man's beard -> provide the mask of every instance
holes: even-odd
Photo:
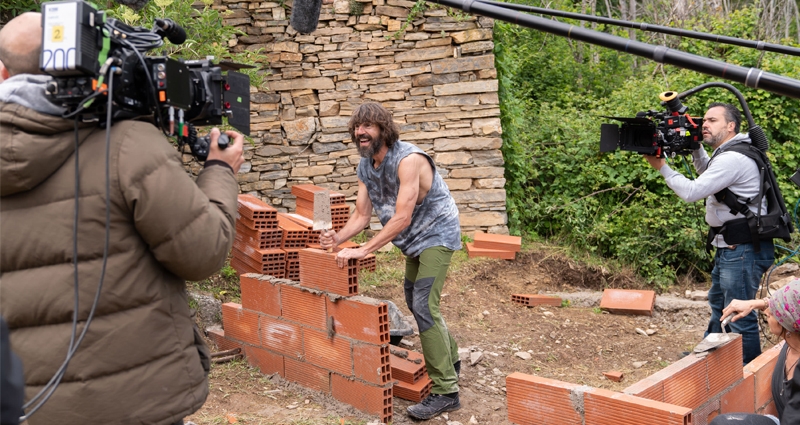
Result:
[[[370,135],[366,134],[357,138],[356,140],[359,153],[362,158],[371,158],[383,147],[384,143],[382,138],[380,137],[374,139]],[[363,139],[369,141],[369,146],[365,147],[361,147],[361,140]]]
[[[704,133],[703,138],[703,143],[713,148],[715,148],[719,143],[720,139],[719,135],[715,135],[710,133],[706,136]]]

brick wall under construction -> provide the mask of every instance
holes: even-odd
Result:
[[[719,414],[739,412],[777,415],[771,392],[771,377],[782,343],[767,350],[760,356],[742,368],[742,344],[739,334],[729,334],[737,337],[710,352],[697,354],[693,353],[652,375],[618,392],[559,381],[516,372],[506,377],[508,413],[510,422],[521,425],[558,424],[598,424],[631,425],[644,423],[684,425],[706,425]]]
[[[507,233],[506,201],[497,74],[494,64],[492,19],[465,15],[452,16],[443,8],[429,3],[429,9],[412,18],[403,32],[398,32],[407,21],[414,2],[403,0],[336,0],[323,4],[318,29],[310,34],[298,34],[289,24],[291,3],[250,0],[214,0],[213,7],[223,12],[224,23],[244,32],[229,42],[232,51],[259,51],[264,59],[266,83],[251,92],[251,123],[253,146],[246,145],[245,162],[238,177],[242,192],[260,196],[283,213],[296,207],[291,185],[312,183],[344,194],[352,206],[357,188],[356,167],[360,158],[347,132],[347,121],[355,107],[365,101],[378,101],[391,111],[401,130],[401,140],[413,142],[433,157],[460,210],[462,230]],[[187,155],[183,158],[195,172],[201,167]],[[373,217],[372,228],[379,229],[381,224]]]

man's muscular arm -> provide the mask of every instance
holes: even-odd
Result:
[[[323,249],[332,248],[339,245],[342,241],[347,241],[365,228],[369,222],[372,212],[372,204],[367,192],[365,184],[359,179],[358,181],[359,187],[357,194],[356,207],[354,211],[343,228],[338,232],[330,230],[320,235],[320,243]]]

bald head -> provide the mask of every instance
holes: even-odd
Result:
[[[41,14],[37,12],[27,12],[16,17],[8,22],[0,32],[0,74],[0,78],[5,78],[19,74],[41,74],[39,67],[39,59],[41,51],[42,30],[41,23]]]

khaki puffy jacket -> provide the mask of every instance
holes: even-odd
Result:
[[[110,133],[110,240],[105,275],[95,316],[61,383],[48,402],[28,420],[28,424],[172,424],[200,408],[208,395],[208,353],[190,316],[184,280],[203,280],[222,267],[233,240],[238,186],[234,174],[225,166],[209,166],[193,181],[184,170],[179,155],[154,125],[140,122],[124,121],[114,124]],[[11,330],[11,348],[22,358],[28,399],[38,392],[51,378],[65,358],[70,338],[74,302],[73,233],[75,186],[75,122],[39,113],[19,105],[0,102],[0,310]],[[82,126],[78,132],[80,181],[78,237],[79,333],[90,311],[102,271],[106,217],[105,176],[106,130],[94,126]]]

